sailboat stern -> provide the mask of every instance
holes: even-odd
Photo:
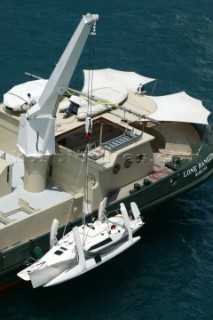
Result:
[[[68,268],[69,264],[70,263],[64,263],[60,264],[49,266],[46,268],[34,271],[29,274],[33,289],[38,287],[43,286],[50,281],[59,275],[65,270]]]

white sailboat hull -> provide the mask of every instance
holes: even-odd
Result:
[[[30,266],[18,273],[18,276],[22,279],[26,281],[31,281],[33,288],[36,288],[45,284],[50,281],[68,268],[76,264],[77,262],[77,257],[74,258],[64,260],[60,262],[54,263],[47,265],[43,262]]]
[[[82,266],[78,264],[75,267],[66,269],[66,270],[56,277],[44,285],[44,287],[53,286],[67,281],[77,277],[99,266],[115,257],[129,248],[141,239],[138,235],[138,237],[134,237],[134,238],[125,242],[121,245],[115,250],[111,251],[110,253],[104,254],[94,258],[86,260],[85,263],[85,267],[82,268]]]
[[[66,261],[68,262],[59,263],[54,265],[49,266],[46,268],[38,270],[35,271],[30,273],[30,278],[33,288],[37,288],[38,287],[43,286],[50,281],[56,277],[64,271],[70,266],[70,261]]]
[[[121,213],[111,217],[103,222],[99,220],[83,225],[76,227],[58,241],[56,243],[42,258],[18,273],[19,277],[26,281],[31,281],[33,288],[44,286],[52,286],[69,280],[79,276],[97,267],[118,255],[130,247],[140,239],[140,236],[134,238],[133,234],[142,227],[144,223],[138,215],[136,203],[130,203],[133,217],[129,217],[125,206],[122,202],[120,205]],[[53,234],[57,233],[54,229],[55,221],[54,220],[50,239],[55,238]],[[105,199],[100,203],[100,211],[104,209]]]

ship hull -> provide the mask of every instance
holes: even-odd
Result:
[[[130,202],[135,201],[140,209],[145,222],[151,215],[155,215],[156,209],[158,207],[203,183],[205,181],[213,174],[213,152],[210,144],[202,148],[202,150],[196,158],[186,164],[182,162],[173,174],[165,177],[154,183],[151,182],[146,184],[138,185],[130,191],[128,196],[121,200],[128,206]],[[45,233],[37,237],[26,242],[0,252],[0,287],[1,289],[0,294],[5,289],[12,288],[7,284],[11,283],[17,285],[16,280],[17,280],[16,273],[30,257],[39,258],[37,255],[44,253],[49,249],[49,233]],[[117,210],[121,201],[115,201],[107,207],[107,211],[109,214],[115,210]],[[82,222],[78,219],[68,224],[66,231],[70,231],[74,225],[78,225]],[[58,237],[61,238],[64,228],[62,226],[58,231]],[[88,221],[95,215],[97,215],[97,211],[88,216]]]

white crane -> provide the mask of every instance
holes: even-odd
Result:
[[[55,117],[58,105],[58,99],[64,92],[68,86],[84,46],[89,34],[95,34],[96,21],[98,20],[99,16],[95,14],[88,14],[83,16],[76,30],[51,75],[43,92],[38,102],[24,114],[21,116],[20,121],[17,145],[22,154],[26,157],[30,157],[39,158],[51,155],[55,153],[55,136],[54,132],[55,126]]]

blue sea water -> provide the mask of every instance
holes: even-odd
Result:
[[[28,80],[24,72],[30,72],[48,78],[54,66],[81,18],[87,12],[100,14],[100,19],[97,24],[97,37],[89,39],[70,86],[81,88],[80,69],[89,67],[100,68],[109,67],[122,70],[133,71],[144,75],[161,79],[186,91],[191,95],[202,100],[206,107],[213,111],[213,92],[212,88],[213,70],[213,0],[145,0],[135,1],[125,0],[103,1],[93,0],[89,1],[53,0],[49,1],[0,0],[0,96],[14,85]],[[189,320],[213,320],[213,203],[212,194],[213,178],[204,184],[182,196],[160,209],[151,217],[141,232],[142,240],[129,251],[84,277],[54,288],[33,290],[29,285],[18,288],[0,301],[0,319],[7,319],[80,319],[85,320],[110,319]],[[93,51],[94,60],[90,58],[92,47]]]

